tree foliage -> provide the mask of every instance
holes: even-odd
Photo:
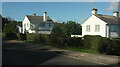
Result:
[[[2,17],[2,30],[4,28],[5,24],[12,22],[18,22],[9,17]]]
[[[72,34],[76,34],[80,35],[82,33],[82,29],[81,25],[73,21],[67,21],[69,22],[65,23],[63,30],[66,35],[70,36]]]
[[[52,33],[51,34],[55,36],[63,36],[64,35],[63,31],[63,27],[64,25],[60,23],[54,23],[54,28],[52,29]]]
[[[8,33],[17,33],[18,31],[17,25],[16,24],[18,23],[12,22],[8,23],[6,23],[4,27],[3,32]]]

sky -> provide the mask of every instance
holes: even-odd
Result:
[[[43,12],[47,12],[47,14],[53,21],[58,22],[66,22],[72,20],[70,21],[75,21],[79,23],[81,23],[88,18],[91,14],[91,10],[94,8],[98,9],[98,14],[111,15],[113,15],[113,11],[117,11],[118,9],[118,3],[114,2],[2,2],[2,11],[0,11],[3,17],[10,17],[14,19],[15,20],[19,21],[23,21],[23,20],[26,14],[27,15],[31,15],[35,13],[38,16],[43,16]],[[94,0],[90,0],[92,1]]]

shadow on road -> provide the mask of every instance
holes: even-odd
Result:
[[[57,57],[55,56],[59,56],[60,55],[53,52],[47,51],[46,52],[46,48],[45,50],[43,49],[44,50],[39,50],[27,49],[28,46],[21,44],[23,45],[16,43],[7,43],[3,42],[2,58],[2,63],[3,67],[5,65],[39,65],[51,59]],[[24,48],[25,49],[22,48],[23,46]],[[25,48],[26,46],[26,50]]]

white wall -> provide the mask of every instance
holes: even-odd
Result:
[[[98,18],[94,15],[91,15],[82,25],[82,36],[87,35],[101,35],[102,37],[106,37],[106,23]],[[100,25],[100,31],[99,32],[95,32],[95,25]],[[90,25],[90,32],[86,32],[86,25]]]
[[[21,33],[25,33],[25,30],[29,30],[30,26],[30,22],[26,16],[25,17],[23,21],[22,26],[23,32]],[[28,23],[28,27],[27,25]],[[25,26],[24,27],[24,25],[25,25]]]
[[[46,30],[52,30],[54,26],[54,23],[46,23],[44,22],[42,23],[45,23],[45,26],[40,26],[40,25],[42,22],[38,23],[37,22],[35,23],[31,23],[25,15],[25,17],[23,21],[22,26],[23,30],[22,33],[25,33],[26,29],[29,33],[36,33],[36,31],[34,30],[30,30],[30,24],[34,25],[35,27],[39,27],[39,30],[43,30],[38,32],[42,33],[46,33],[50,34],[52,32],[50,31],[43,31]],[[50,24],[50,26],[48,25]]]
[[[51,34],[51,31],[38,31],[38,33],[45,34]]]
[[[82,35],[71,35],[71,37],[82,37]]]

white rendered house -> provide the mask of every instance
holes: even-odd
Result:
[[[51,34],[51,30],[52,30],[54,26],[54,22],[52,20],[48,15],[47,17],[47,12],[45,12],[44,11],[43,16],[36,16],[36,14],[30,15],[26,15],[23,21],[22,26],[22,30],[23,28],[22,33],[27,33],[25,32],[30,33],[34,33],[47,34]]]
[[[101,35],[99,36],[110,38],[110,37],[113,38],[119,38],[120,34],[120,21],[119,12],[117,11],[113,12],[113,16],[105,15],[97,14],[97,9],[93,8],[95,9],[92,9],[92,15],[82,23],[82,37],[85,35]]]

